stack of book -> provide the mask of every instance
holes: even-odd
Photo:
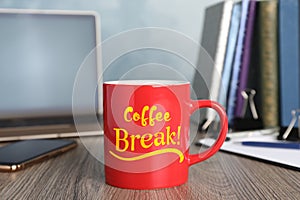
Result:
[[[290,111],[300,109],[300,94],[299,31],[299,0],[270,0],[266,1],[246,0],[239,1],[225,0],[225,1],[212,6],[206,9],[201,45],[205,48],[214,61],[214,69],[211,75],[211,82],[209,86],[210,98],[219,102],[226,108],[230,127],[235,130],[279,127],[287,127],[290,123],[292,117]],[[208,110],[206,114],[206,120],[202,128],[206,128],[216,119],[216,115],[212,110]],[[217,35],[217,37],[212,38],[212,35]]]

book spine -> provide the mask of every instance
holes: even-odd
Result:
[[[299,79],[300,75],[299,62],[299,0],[279,0],[279,50],[280,60],[279,64],[280,96],[280,113],[281,126],[287,127],[291,120],[291,110],[299,108],[300,104],[300,88]]]
[[[259,14],[259,37],[260,45],[260,62],[261,70],[260,74],[261,88],[261,113],[261,117],[263,121],[264,127],[274,127],[278,126],[278,106],[278,85],[278,55],[277,48],[278,50],[277,37],[278,37],[277,30],[277,7],[278,3],[277,0],[273,0],[271,1],[265,1],[260,3]]]
[[[227,107],[227,99],[230,80],[232,69],[234,55],[237,41],[239,27],[240,23],[241,9],[241,3],[239,2],[235,3],[233,8],[230,26],[230,32],[229,30],[228,40],[225,58],[224,64],[224,68],[222,74],[222,80],[219,92],[219,95],[218,102],[225,107]]]
[[[236,50],[232,72],[230,87],[230,89],[228,99],[228,104],[227,113],[228,117],[229,125],[232,125],[234,117],[234,113],[236,104],[236,96],[240,70],[241,64],[243,46],[243,42],[244,40],[247,17],[247,16],[249,4],[249,0],[246,0],[242,1],[242,8],[240,25],[239,30],[237,43]]]
[[[212,76],[210,92],[210,99],[217,101],[218,99],[219,94],[219,90],[221,83],[221,76],[223,69],[224,65],[224,61],[226,52],[226,48],[228,39],[228,35],[230,26],[231,14],[232,16],[233,1],[229,0],[230,1],[225,1],[224,4],[222,16],[222,20],[220,26],[220,31],[218,36],[218,40],[217,44],[215,57],[214,59],[215,63],[214,64],[214,68]],[[207,110],[207,121],[211,122],[215,119],[216,113],[212,109],[208,109],[210,110]]]
[[[240,117],[240,118],[244,117],[243,108],[245,103],[241,93],[247,88],[248,76],[250,60],[251,52],[251,47],[253,31],[255,17],[256,7],[256,0],[251,0],[249,6],[248,17],[246,25],[245,36],[244,40],[243,49],[242,60],[238,86],[237,92],[235,112],[235,117]]]

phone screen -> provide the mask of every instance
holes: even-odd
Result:
[[[40,139],[36,140],[28,140],[16,142],[5,146],[0,148],[0,169],[5,170],[10,168],[10,171],[18,170],[14,168],[24,168],[26,164],[48,157],[51,155],[56,155],[63,152],[68,150],[76,146],[76,142],[72,140],[54,139],[48,139],[46,140]]]

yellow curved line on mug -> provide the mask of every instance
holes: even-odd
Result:
[[[139,156],[126,158],[118,155],[111,151],[109,151],[110,154],[116,158],[125,161],[134,161],[139,160],[153,156],[162,154],[167,153],[174,153],[178,155],[180,159],[179,162],[180,163],[182,163],[184,159],[184,157],[183,153],[179,150],[175,148],[165,148],[167,149],[162,149],[140,155]]]

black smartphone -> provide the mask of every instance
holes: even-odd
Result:
[[[67,151],[75,147],[76,147],[77,143],[73,140],[59,139],[37,139],[35,140],[27,140],[15,142],[2,147],[0,147],[0,171],[16,171],[24,168],[33,164]]]

